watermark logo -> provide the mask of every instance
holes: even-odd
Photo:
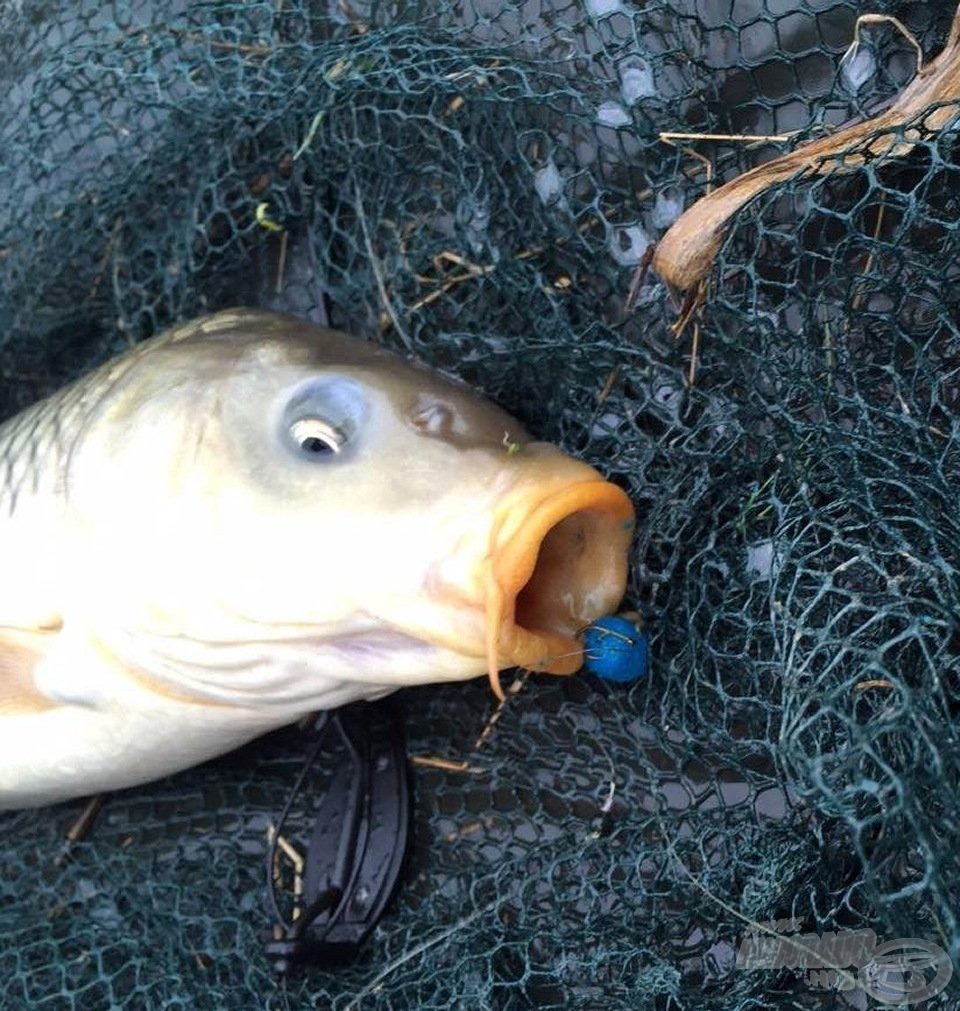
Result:
[[[889,1004],[909,1004],[924,1001],[941,992],[951,979],[954,967],[945,950],[934,942],[916,938],[903,938],[879,943],[875,931],[869,929],[828,932],[822,934],[802,933],[802,920],[783,919],[760,923],[742,939],[736,958],[736,968],[749,970],[793,968],[803,970],[812,989],[848,991],[858,987],[877,1002]]]

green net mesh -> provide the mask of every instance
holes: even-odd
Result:
[[[958,234],[960,156],[953,128],[927,135],[907,156],[780,185],[739,213],[712,274],[691,383],[692,330],[673,336],[674,309],[662,284],[649,274],[632,315],[622,313],[634,268],[649,243],[709,185],[704,164],[660,131],[815,135],[892,99],[913,73],[913,49],[892,27],[869,27],[855,59],[843,60],[858,13],[900,16],[930,55],[943,43],[955,5],[845,0],[528,0],[183,2],[15,0],[0,12],[0,415],[11,414],[93,363],[175,320],[234,303],[281,308],[367,334],[465,378],[529,425],[628,488],[641,517],[628,604],[645,609],[653,635],[651,677],[624,691],[576,679],[530,678],[477,750],[474,745],[494,706],[485,683],[401,693],[411,753],[468,762],[469,773],[417,766],[415,839],[399,896],[359,961],[279,982],[261,952],[270,925],[263,872],[267,824],[278,815],[304,757],[302,739],[290,728],[220,761],[109,800],[90,840],[55,862],[78,804],[0,816],[0,1008],[666,1008],[867,1007],[864,993],[818,990],[803,968],[738,969],[734,960],[751,921],[795,917],[805,933],[872,928],[879,939],[928,938],[959,958],[960,669],[960,364]],[[697,143],[721,180],[785,147]],[[307,800],[288,827],[293,839],[310,824]],[[956,1006],[955,982],[923,1007]]]

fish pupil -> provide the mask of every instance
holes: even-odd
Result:
[[[320,437],[314,436],[307,436],[301,443],[301,448],[306,452],[313,454],[326,454],[335,452],[334,448]]]

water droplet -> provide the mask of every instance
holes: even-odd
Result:
[[[620,266],[635,266],[640,260],[650,244],[650,238],[640,225],[632,225],[627,227],[615,229],[611,234],[609,246],[612,257]]]
[[[853,43],[847,51],[840,63],[839,71],[841,82],[848,91],[855,94],[859,89],[876,74],[876,60],[872,47],[857,43]]]
[[[534,185],[537,193],[543,203],[548,205],[556,201],[562,191],[563,181],[559,171],[552,160],[541,168],[537,170],[534,176]]]
[[[641,99],[650,97],[655,94],[655,86],[653,73],[650,67],[645,63],[638,63],[621,70],[621,93],[625,104],[631,106]]]
[[[598,107],[597,114],[597,119],[602,125],[615,128],[630,125],[632,121],[631,117],[625,108],[618,102],[604,102]]]
[[[586,8],[589,15],[596,19],[607,17],[617,13],[626,13],[626,10],[621,0],[586,0]]]
[[[673,187],[666,187],[657,194],[651,216],[651,224],[658,229],[664,229],[669,227],[681,214],[683,207],[682,198],[679,191]]]
[[[775,548],[773,540],[766,540],[747,546],[746,573],[760,579],[767,579],[774,575],[774,564]]]

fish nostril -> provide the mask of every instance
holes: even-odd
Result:
[[[450,407],[441,403],[432,403],[415,411],[410,417],[410,422],[413,427],[426,434],[437,435],[447,433],[454,427],[454,414]]]

